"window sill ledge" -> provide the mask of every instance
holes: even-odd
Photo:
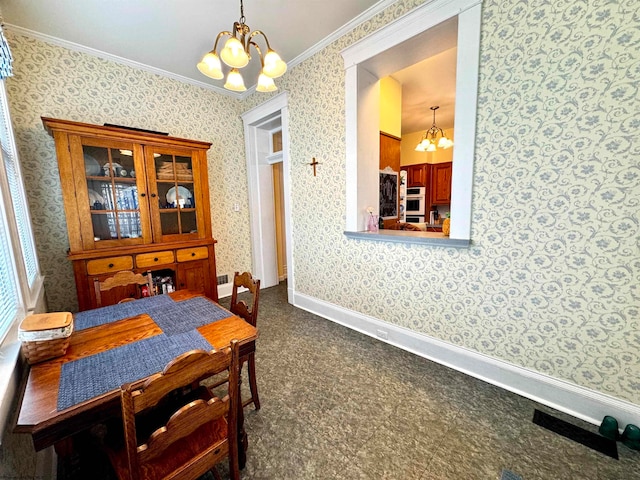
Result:
[[[371,232],[367,231],[359,232],[344,231],[345,237],[354,239],[396,243],[425,245],[438,247],[459,248],[466,248],[471,245],[471,241],[462,239],[452,239],[438,232],[425,232],[393,230],[381,230],[377,232]]]
[[[17,323],[12,328],[7,336],[0,346],[0,444],[2,444],[3,436],[5,432],[6,425],[12,410],[13,403],[15,398],[20,376],[19,361],[19,356],[21,343],[17,338]]]

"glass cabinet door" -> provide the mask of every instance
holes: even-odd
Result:
[[[194,180],[193,161],[190,152],[162,150],[153,151],[147,150],[146,155],[147,165],[153,167],[148,169],[149,182],[155,181],[155,192],[157,196],[157,211],[153,215],[155,220],[153,228],[155,241],[163,241],[195,239],[200,238],[198,227],[196,204],[196,189]]]
[[[145,242],[145,233],[143,225],[143,217],[147,209],[146,204],[140,205],[141,193],[144,198],[144,168],[139,173],[134,157],[134,146],[126,144],[117,146],[109,145],[100,145],[100,141],[93,143],[89,140],[83,142],[82,149],[89,210],[91,219],[93,242],[97,248],[119,245],[133,245]],[[139,192],[139,182],[142,187]],[[142,178],[137,178],[140,173]]]

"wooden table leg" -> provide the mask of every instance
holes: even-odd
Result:
[[[80,470],[80,464],[79,457],[73,446],[73,437],[68,437],[55,443],[54,447],[57,457],[57,476],[58,480],[70,480],[75,478],[79,478]]]

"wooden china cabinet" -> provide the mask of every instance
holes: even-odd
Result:
[[[80,310],[95,308],[94,279],[103,280],[121,269],[144,273],[151,270],[158,290],[189,289],[205,293],[209,297],[217,301],[215,245],[211,230],[206,153],[211,143],[174,138],[163,134],[113,126],[100,126],[42,117],[44,125],[55,141],[70,245],[68,259],[72,261]],[[103,304],[114,303],[119,299],[136,291],[116,291],[102,294]]]

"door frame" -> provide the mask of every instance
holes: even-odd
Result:
[[[259,128],[280,116],[282,132],[282,159],[283,167],[286,252],[288,295],[288,302],[293,304],[294,286],[294,275],[291,200],[291,180],[290,176],[288,92],[284,91],[241,115],[244,125],[245,144],[252,253],[252,268],[255,277],[260,279],[262,288],[277,285],[279,281],[277,272],[275,240],[269,220],[274,218],[273,203],[273,185],[272,170],[264,155],[264,129]]]

